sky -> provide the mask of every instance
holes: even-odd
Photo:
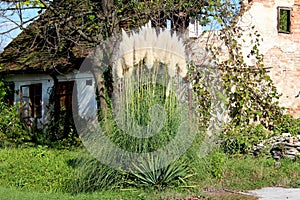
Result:
[[[20,33],[20,29],[17,29],[13,31],[4,35],[1,35],[0,38],[0,52],[2,52],[3,48],[14,38]],[[1,32],[12,28],[14,27],[12,23],[7,22],[1,23],[0,21],[0,30]]]
[[[19,28],[16,29],[4,35],[0,35],[0,52],[2,52],[4,47],[12,41],[21,31]],[[11,29],[16,27],[16,25],[14,23],[10,22],[6,19],[4,19],[0,17],[0,32],[3,32]],[[34,17],[38,15],[38,9],[32,9],[28,10],[24,10],[22,13],[24,19],[28,19]],[[6,13],[7,15],[11,14],[10,19],[16,22],[20,22],[20,21],[17,14]],[[1,3],[0,8],[1,9],[5,8],[3,3],[2,5]],[[23,26],[26,27],[29,23],[25,25]]]

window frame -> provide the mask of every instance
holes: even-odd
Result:
[[[290,33],[292,33],[291,26],[292,10],[292,8],[290,7],[283,7],[279,6],[277,9],[277,29],[278,33],[292,34]],[[287,17],[288,17],[286,22],[287,24],[287,30],[283,30],[280,28],[281,22],[280,24],[281,17],[280,19],[281,15],[281,11],[283,11],[281,10],[289,12],[288,13]]]
[[[42,83],[34,83],[36,84],[22,85],[20,87],[20,104],[21,102],[20,111],[20,117],[23,119],[30,118],[39,119],[37,118],[42,118]],[[27,93],[28,94],[23,94],[23,88],[28,88]],[[25,101],[23,100],[26,99]],[[24,101],[24,105],[23,103]]]
[[[56,88],[55,94],[56,96],[55,103],[59,112],[65,111],[68,115],[71,115],[72,113],[72,104],[73,104],[72,100],[73,94],[73,90],[75,83],[75,81],[61,81],[57,83]]]

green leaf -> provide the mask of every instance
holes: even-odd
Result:
[[[95,19],[95,15],[89,15],[89,19],[93,21]]]

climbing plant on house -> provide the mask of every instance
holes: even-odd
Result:
[[[279,106],[278,100],[280,96],[275,86],[267,72],[267,70],[264,66],[264,58],[258,49],[262,40],[258,32],[252,27],[253,32],[245,36],[243,28],[234,25],[231,29],[226,29],[219,35],[225,46],[228,53],[227,59],[216,59],[224,81],[224,85],[227,92],[227,97],[228,113],[230,118],[229,122],[225,127],[223,137],[227,138],[223,146],[227,152],[236,153],[248,153],[249,148],[254,144],[263,140],[279,132],[273,132],[281,123],[284,109]],[[246,57],[243,54],[242,42],[245,37],[252,38],[251,42],[252,48]],[[216,49],[212,47],[212,51],[216,57],[220,56],[220,52]],[[255,64],[250,64],[246,62],[246,58],[252,58]]]
[[[226,138],[223,147],[231,152],[245,153],[248,151],[248,147],[278,132],[274,131],[282,122],[283,108],[279,106],[278,101],[280,95],[267,72],[267,70],[264,66],[264,57],[259,50],[262,39],[260,35],[255,29],[255,27],[246,27],[247,31],[244,31],[245,27],[238,27],[238,16],[236,22],[231,24],[214,35],[214,37],[208,39],[208,45],[212,58],[216,61],[216,65],[223,80],[223,88],[225,89],[228,118],[226,118],[227,123],[224,127],[223,132],[220,136]],[[209,90],[205,87],[207,84],[203,78],[203,73],[199,73],[200,68],[196,66],[192,68],[191,77],[194,77],[194,89],[198,97],[199,107],[203,122],[208,126],[211,106],[211,98]],[[250,40],[251,49],[246,56],[244,53],[243,44],[246,38]],[[252,59],[252,63],[247,62],[247,59]],[[239,15],[242,15],[244,10],[242,9]],[[226,22],[226,17],[221,19]],[[236,148],[233,152],[231,148]],[[249,33],[247,36],[245,33]]]

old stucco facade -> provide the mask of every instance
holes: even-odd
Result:
[[[244,13],[239,22],[239,25],[245,28],[250,27],[254,25],[256,30],[259,32],[263,40],[260,46],[260,52],[264,54],[264,61],[265,67],[269,68],[269,73],[271,77],[278,89],[278,92],[282,94],[280,101],[281,105],[287,108],[287,112],[291,114],[295,117],[300,117],[300,39],[300,0],[253,0],[244,2],[247,8],[246,12]],[[289,29],[287,32],[282,32],[278,27],[280,23],[278,19],[280,15],[279,9],[282,8],[288,10],[288,14],[290,14],[290,18],[288,23]],[[249,42],[250,38],[248,37],[244,45],[244,51],[245,55],[248,53],[251,46]],[[255,61],[250,59],[246,60],[250,63]],[[248,36],[246,32],[244,36]],[[249,29],[249,32],[254,31]]]

